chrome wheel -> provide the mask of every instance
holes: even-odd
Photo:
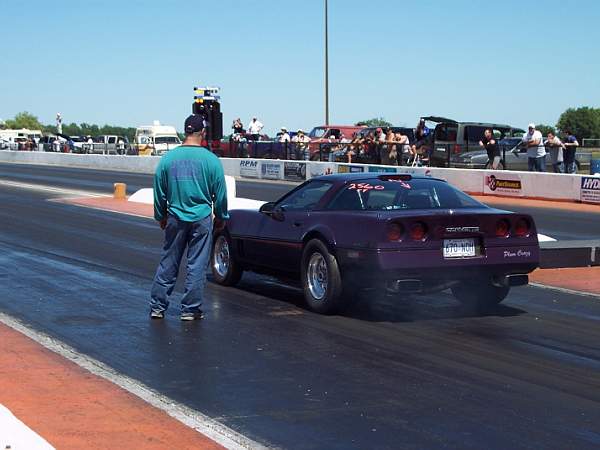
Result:
[[[223,234],[217,237],[214,248],[214,255],[213,266],[215,270],[221,277],[225,277],[228,273],[230,265],[230,253],[229,246],[227,240]]]
[[[311,294],[316,300],[322,300],[325,296],[327,292],[328,274],[327,264],[322,254],[316,252],[311,255],[308,264],[308,269],[306,273],[308,287]]]

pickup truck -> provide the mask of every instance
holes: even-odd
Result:
[[[123,155],[127,155],[130,145],[127,137],[112,135],[101,135],[93,138],[93,145],[88,144],[84,147],[87,153],[114,154]]]

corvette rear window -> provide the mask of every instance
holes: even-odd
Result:
[[[329,205],[329,209],[336,210],[382,210],[443,209],[478,208],[483,206],[482,204],[444,182],[435,180],[415,179],[408,181],[374,179],[350,183],[340,190],[338,194]]]

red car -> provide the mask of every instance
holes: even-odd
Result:
[[[327,151],[327,146],[322,146],[322,144],[329,144],[332,137],[337,141],[343,140],[351,141],[355,133],[367,127],[364,126],[334,125],[323,125],[312,129],[308,136],[311,140],[309,145],[310,151],[310,158],[312,161],[323,159],[320,154],[321,147],[323,147],[323,151]]]

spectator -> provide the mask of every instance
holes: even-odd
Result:
[[[395,135],[390,127],[389,127],[384,135],[383,131],[381,134],[385,137],[383,143],[379,142],[380,148],[380,158],[381,164],[386,165],[397,165],[397,148],[395,144]]]
[[[118,154],[123,155],[125,154],[125,143],[122,137],[120,137],[119,136],[117,145],[118,153]]]
[[[240,118],[238,118],[233,121],[232,127],[234,135],[239,135],[244,133],[244,128]]]
[[[353,135],[352,139],[348,148],[347,153],[346,151],[347,162],[350,163],[352,162],[352,158],[358,154],[359,154],[362,146],[362,139],[356,131]]]
[[[484,132],[484,136],[479,143],[480,146],[486,149],[488,158],[488,163],[486,168],[490,168],[497,171],[501,157],[500,156],[500,150],[496,141],[493,135],[493,131],[490,129],[486,129]]]
[[[429,128],[425,125],[425,120],[421,118],[419,122],[415,131],[415,136],[416,142],[411,146],[411,151],[413,158],[413,163],[420,157],[425,157],[425,159],[428,159],[429,149],[428,145],[429,137],[431,132]]]
[[[399,131],[398,133],[395,133],[395,140],[397,144],[397,155],[396,157],[398,165],[402,165],[406,162],[407,163],[410,156],[410,144],[408,136],[403,134]]]
[[[552,166],[555,173],[564,173],[563,155],[563,151],[565,147],[561,140],[551,132],[549,132],[546,139],[545,145],[549,150]]]
[[[363,140],[363,147],[362,156],[370,162],[375,162],[379,159],[376,141],[376,137],[375,133],[371,131],[367,134]]]
[[[259,141],[260,139],[260,133],[264,126],[256,117],[255,117],[254,116],[248,128],[248,133],[249,135],[248,140],[253,141]]]
[[[310,142],[310,138],[306,135],[302,129],[298,129],[297,133],[292,139],[292,141],[295,145],[296,159],[301,159],[310,160],[310,153],[308,143]]]
[[[341,141],[338,134],[331,133],[327,138],[328,145],[324,147],[320,147],[328,154],[328,160],[331,162],[335,161],[336,155],[340,153],[341,147],[340,145]]]
[[[570,130],[565,131],[564,147],[565,145],[564,153],[564,157],[565,173],[573,174],[577,173],[577,168],[575,154],[576,156],[576,150],[579,145],[577,138],[572,134]]]
[[[278,142],[283,143],[289,143],[291,140],[290,136],[286,127],[282,127],[281,130],[280,134],[279,132]]]
[[[526,144],[528,159],[528,170],[530,171],[545,172],[546,158],[546,153],[541,132],[535,129],[535,123],[530,123],[528,127],[528,132],[523,135],[522,142]]]
[[[60,152],[61,150],[61,145],[60,141],[58,137],[56,137],[52,143],[52,148],[54,152]]]
[[[88,136],[87,139],[87,153],[92,153],[93,151],[93,140],[91,136]]]
[[[383,152],[387,151],[385,144],[386,140],[386,136],[382,129],[383,128],[377,128],[373,136],[373,142],[371,148],[371,152],[373,157],[373,161],[378,164],[381,164],[384,158],[382,154]]]

